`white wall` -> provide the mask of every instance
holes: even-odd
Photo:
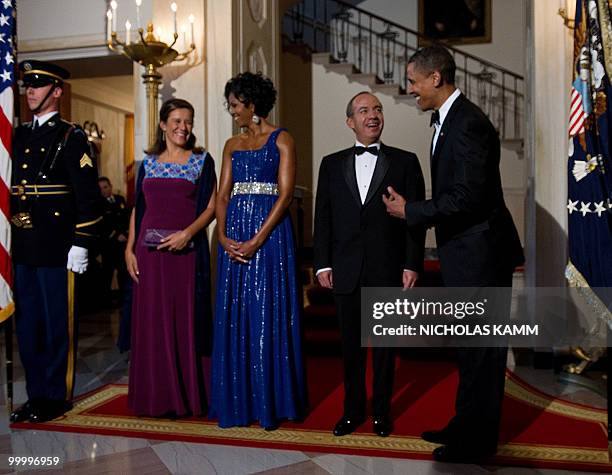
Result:
[[[106,0],[16,0],[17,12],[17,25],[19,40],[28,41],[50,38],[56,38],[60,36],[77,36],[105,35],[105,26]]]
[[[69,58],[113,55],[105,46],[106,36],[106,13],[109,2],[105,0],[16,0],[18,45],[20,57],[27,53],[60,50],[71,50]],[[117,10],[117,30],[120,37],[124,38],[125,24],[127,18],[136,27],[136,11],[135,2],[130,0],[119,0],[119,6]],[[141,11],[142,24],[151,19],[153,0],[143,0]],[[57,56],[51,55],[49,59],[67,59],[66,54]]]
[[[555,13],[561,2],[557,0],[532,0],[533,43],[530,47],[530,72],[532,80],[532,102],[529,106],[532,120],[532,139],[529,144],[530,158],[530,172],[534,179],[530,186],[530,216],[531,240],[527,258],[532,265],[528,270],[528,282],[533,285],[550,286],[565,286],[564,271],[567,260],[567,178],[569,93],[572,74],[573,40],[571,32],[563,26],[562,19]]]
[[[225,109],[223,94],[225,84],[233,72],[232,68],[234,51],[232,45],[232,2],[228,0],[207,0],[207,6],[206,57],[207,70],[206,83],[206,99],[207,103],[206,118],[206,143],[209,151],[215,159],[217,174],[219,176],[222,158],[222,151],[226,140],[233,135],[233,124],[230,116]]]
[[[418,31],[418,6],[419,0],[367,0],[356,5],[357,7],[392,21],[414,31]]]

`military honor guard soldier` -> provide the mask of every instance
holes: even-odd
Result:
[[[76,344],[74,313],[74,273],[84,273],[88,264],[88,249],[95,239],[101,216],[101,197],[97,182],[97,169],[83,130],[61,119],[58,111],[64,80],[70,76],[67,71],[53,64],[40,61],[25,61],[20,63],[28,106],[33,114],[32,122],[23,124],[16,129],[13,144],[13,165],[11,199],[12,225],[12,257],[14,265],[14,294],[16,306],[16,326],[20,357],[25,370],[28,401],[11,414],[11,422],[44,422],[58,417],[71,408],[74,377]]]
[[[113,301],[112,283],[115,270],[117,271],[118,297],[122,296],[128,276],[124,256],[127,240],[131,209],[127,205],[126,200],[122,195],[113,193],[113,186],[108,177],[102,176],[97,180],[103,199],[103,218],[101,236],[99,244],[101,260],[102,294],[105,301],[109,303]]]

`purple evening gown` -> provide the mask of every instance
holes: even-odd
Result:
[[[128,406],[137,415],[157,416],[168,415],[184,416],[205,414],[207,409],[202,362],[196,351],[194,315],[195,251],[191,249],[178,252],[161,251],[144,246],[143,239],[146,230],[152,228],[174,230],[183,229],[194,221],[196,208],[196,181],[201,171],[205,155],[192,155],[185,165],[158,162],[155,156],[145,156],[145,176],[142,187],[146,204],[135,251],[139,268],[139,283],[134,285],[132,319],[131,355],[129,377]]]

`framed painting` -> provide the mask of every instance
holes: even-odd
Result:
[[[433,40],[451,44],[491,43],[491,0],[419,0],[419,31]]]

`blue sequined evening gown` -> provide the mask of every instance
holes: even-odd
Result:
[[[210,417],[217,417],[221,427],[244,426],[256,421],[264,428],[274,427],[283,419],[297,419],[303,415],[305,400],[304,374],[301,353],[300,316],[294,241],[290,218],[287,213],[278,224],[264,244],[246,264],[231,261],[220,245],[219,249],[212,371],[212,391]],[[226,235],[240,243],[251,239],[261,227],[278,197],[277,184],[279,157],[276,139],[282,128],[272,132],[263,148],[252,151],[235,151],[232,155],[232,178],[234,183],[226,217]]]

